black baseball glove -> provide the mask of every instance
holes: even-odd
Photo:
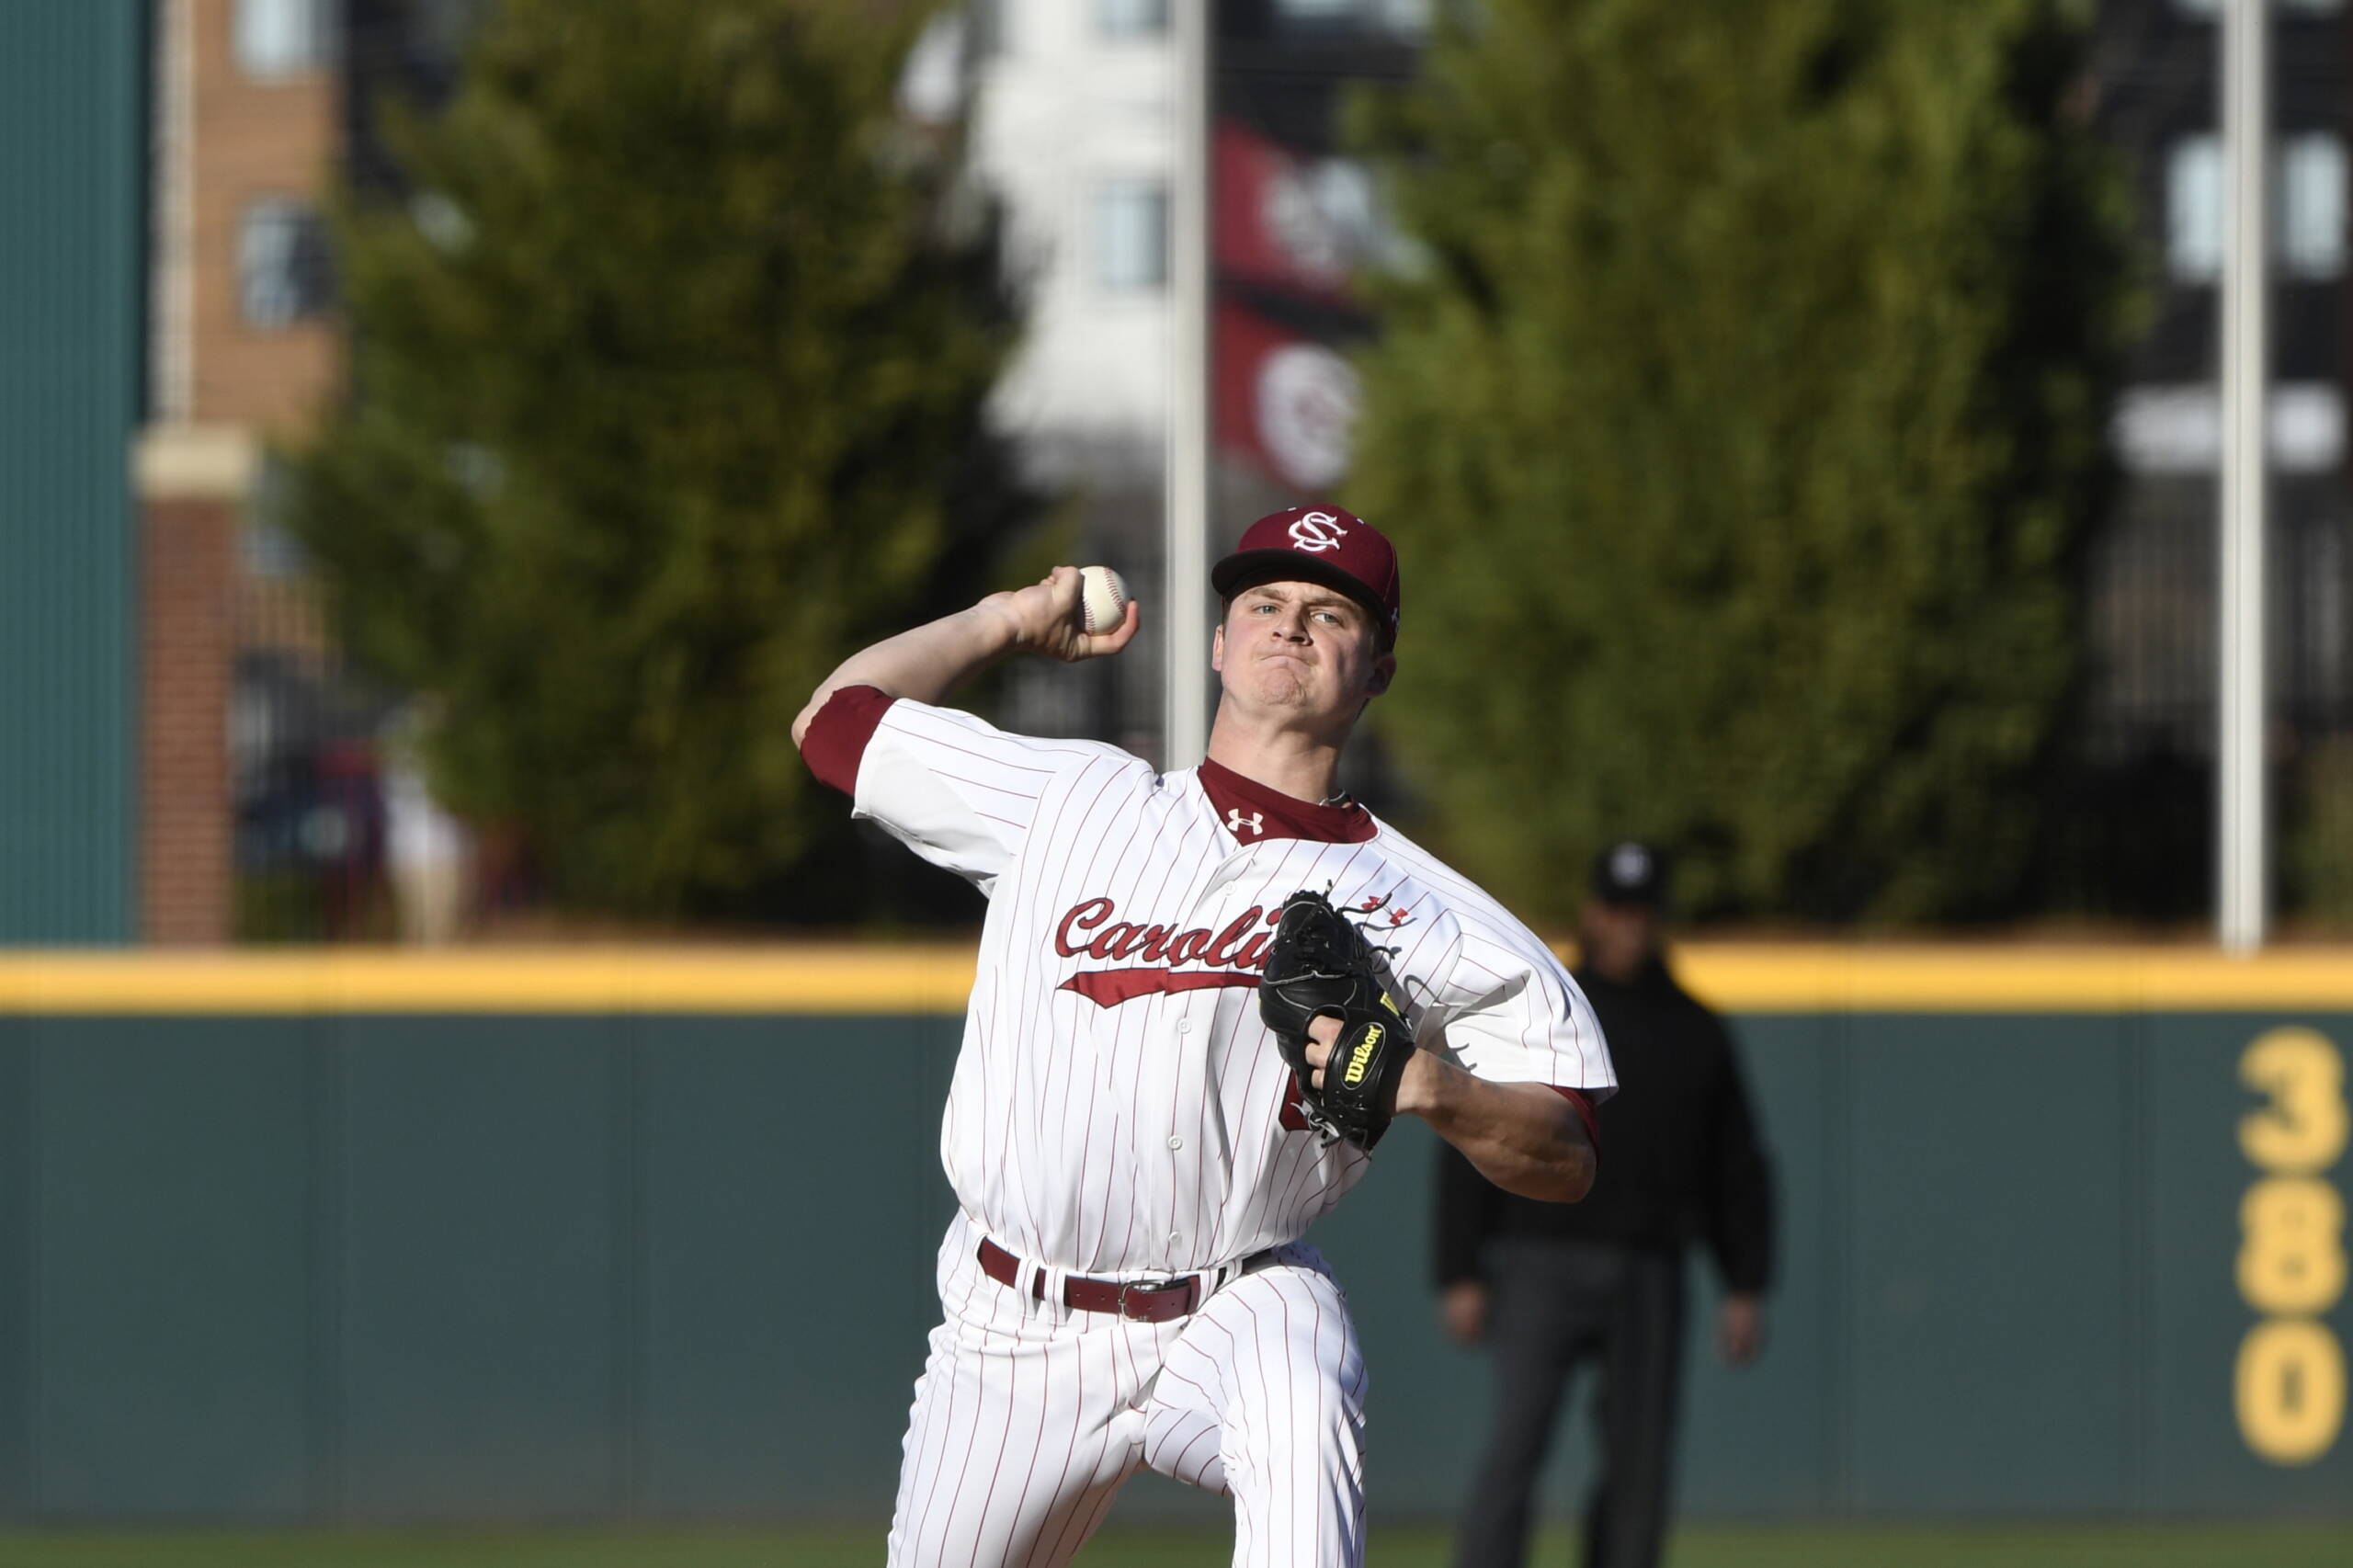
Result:
[[[1286,900],[1264,961],[1259,994],[1260,1015],[1295,1075],[1307,1117],[1327,1143],[1342,1138],[1369,1152],[1392,1120],[1397,1083],[1415,1046],[1404,1019],[1376,972],[1373,951],[1358,927],[1320,893],[1302,890]],[[1342,1024],[1318,1088],[1311,1087],[1313,1070],[1306,1058],[1311,1019],[1328,1014]]]

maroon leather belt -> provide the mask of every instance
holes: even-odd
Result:
[[[1192,1313],[1209,1292],[1203,1282],[1213,1276],[1189,1275],[1157,1280],[1122,1281],[1073,1276],[1065,1278],[1063,1303],[1074,1310],[1111,1313],[1140,1322],[1162,1323]],[[1019,1259],[985,1237],[978,1244],[977,1257],[984,1275],[1008,1288],[1015,1288],[1024,1267]],[[1271,1250],[1252,1256],[1232,1270],[1233,1278],[1252,1271],[1274,1256]],[[1045,1276],[1041,1270],[1032,1278],[1031,1295],[1043,1301]]]

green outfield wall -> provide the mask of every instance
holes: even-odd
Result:
[[[130,460],[142,395],[147,6],[132,0],[10,5],[0,55],[0,943],[108,943],[131,938],[136,925],[135,575]]]
[[[180,1520],[736,1519],[886,1513],[908,1392],[934,1315],[930,1262],[950,1207],[936,1146],[969,954],[800,949],[790,953],[142,960],[59,956],[0,959],[0,1519]],[[1748,949],[1691,953],[1688,973],[1735,1016],[1784,1194],[1784,1272],[1765,1361],[1731,1375],[1695,1340],[1681,1493],[1689,1514],[1718,1517],[2246,1516],[2353,1518],[2353,1437],[2346,1434],[2345,1054],[2353,1045],[2353,954],[2313,953],[2235,966],[2196,953],[2049,955]],[[1370,1485],[1382,1515],[1440,1515],[1461,1495],[1487,1397],[1484,1361],[1439,1340],[1427,1276],[1431,1142],[1411,1122],[1385,1142],[1370,1176],[1315,1233],[1349,1290],[1372,1369]],[[1121,1512],[1211,1513],[1215,1506],[1145,1477]],[[1561,1455],[1555,1506],[1573,1502],[1582,1426]]]

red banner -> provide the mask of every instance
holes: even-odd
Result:
[[[1297,155],[1245,127],[1223,120],[1216,128],[1213,152],[1215,265],[1222,278],[1297,292],[1319,300],[1344,299],[1364,240],[1358,208],[1369,210],[1369,187],[1355,165],[1336,160],[1313,160]]]
[[[1214,336],[1216,440],[1224,451],[1246,456],[1281,483],[1300,493],[1321,492],[1346,473],[1358,403],[1358,377],[1345,358],[1331,347],[1287,329],[1239,302],[1222,300],[1216,305]]]

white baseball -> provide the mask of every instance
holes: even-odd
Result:
[[[1115,631],[1122,622],[1130,596],[1126,584],[1118,572],[1107,566],[1090,565],[1081,569],[1081,601],[1084,630],[1090,634]]]

